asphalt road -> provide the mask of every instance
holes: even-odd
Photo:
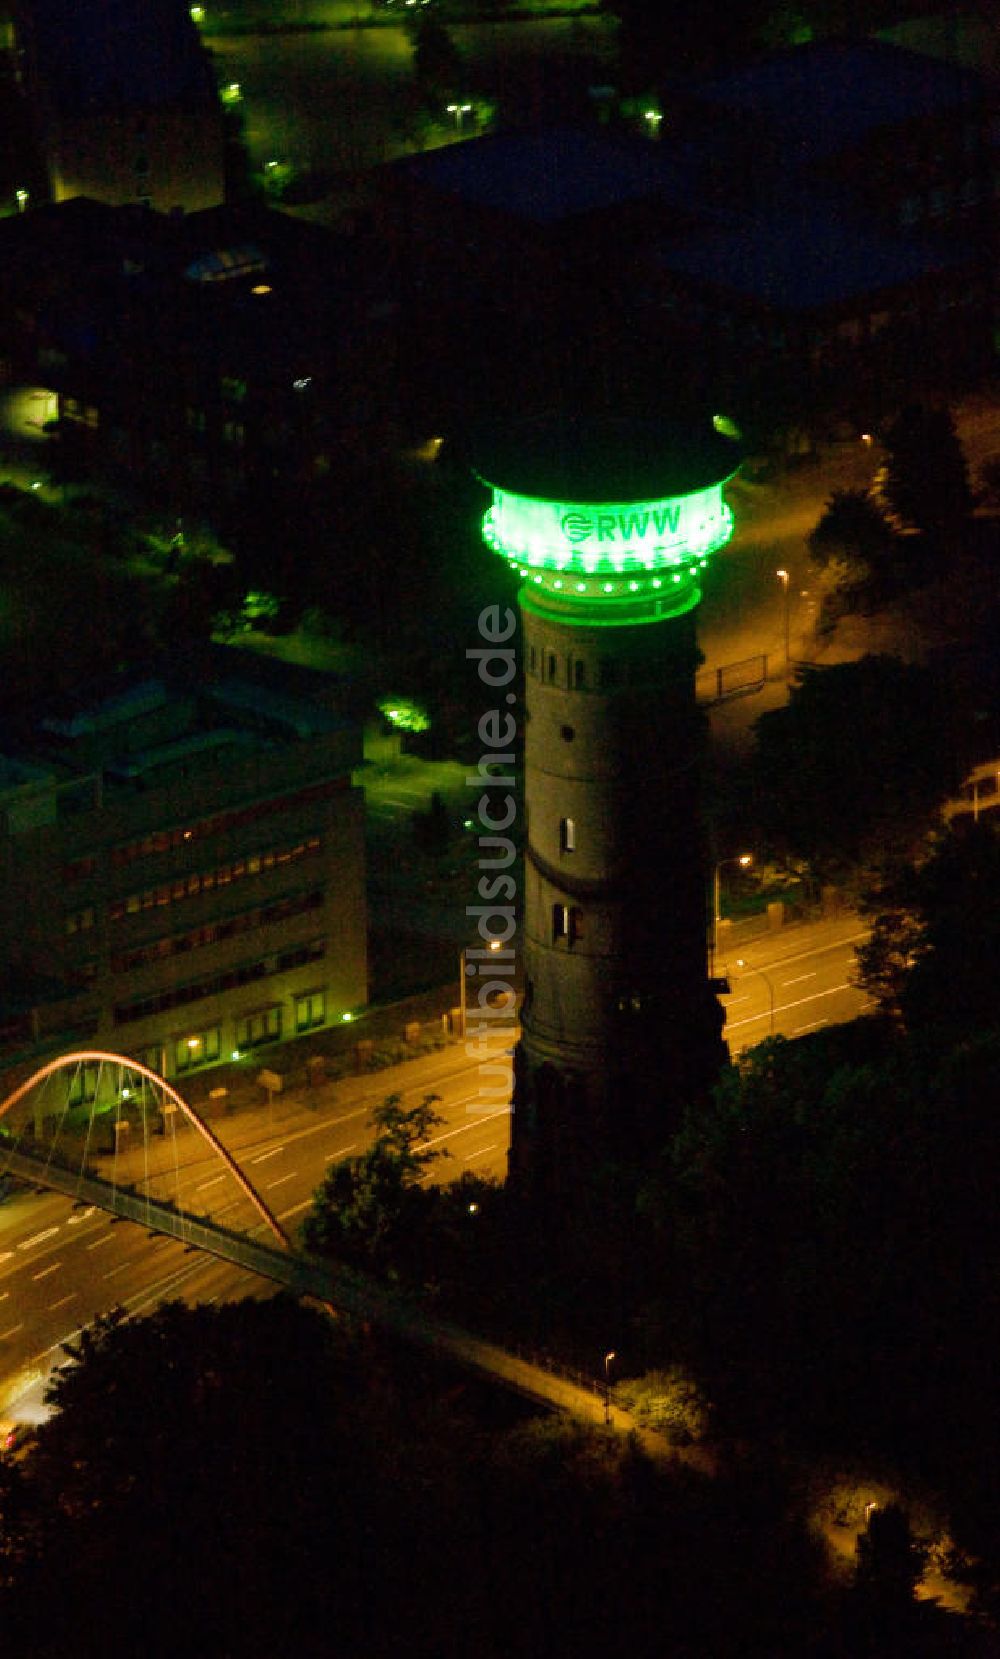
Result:
[[[167,1298],[208,1301],[273,1294],[273,1287],[232,1266],[190,1253],[179,1242],[151,1236],[98,1210],[76,1209],[55,1193],[19,1193],[0,1205],[0,1414],[31,1419],[40,1413],[44,1379],[81,1326],[118,1303],[139,1314]],[[371,1108],[396,1091],[408,1106],[436,1093],[436,1109],[446,1120],[429,1143],[444,1156],[434,1167],[433,1179],[451,1179],[467,1171],[503,1175],[509,1136],[509,1111],[461,1048],[455,1046],[396,1068],[273,1102],[273,1106],[224,1119],[212,1126],[289,1233],[294,1234],[328,1165],[367,1143]],[[178,1130],[176,1164],[181,1206],[233,1226],[262,1227],[213,1153],[190,1128]],[[143,1157],[137,1153],[119,1159],[118,1180],[141,1176]]]
[[[183,1246],[91,1209],[76,1209],[54,1193],[21,1193],[0,1204],[0,1414],[37,1416],[45,1377],[82,1324],[119,1303],[139,1314],[166,1298],[206,1301],[273,1294],[272,1288],[239,1269],[185,1251]],[[409,1106],[437,1094],[436,1109],[445,1120],[428,1144],[446,1156],[430,1170],[428,1179],[454,1179],[466,1171],[503,1176],[509,1139],[509,1110],[476,1060],[457,1045],[386,1071],[329,1085],[218,1121],[212,1127],[289,1232],[294,1234],[329,1163],[361,1149],[368,1139],[370,1110],[392,1092]],[[863,935],[856,917],[848,917],[737,943],[732,934],[720,942],[719,971],[731,972],[731,995],[725,999],[729,1045],[734,1054],[768,1036],[772,1023],[776,1032],[790,1037],[855,1015],[866,1005],[865,995],[850,984],[854,945]],[[212,1153],[193,1130],[178,1130],[176,1148],[160,1160],[175,1170],[183,1208],[241,1227],[262,1228]],[[141,1176],[144,1159],[137,1151],[119,1161],[118,1180]],[[513,1033],[507,1032],[495,1047],[500,1060]]]

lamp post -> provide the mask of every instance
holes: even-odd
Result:
[[[468,947],[462,947],[459,958],[460,1023],[460,1035],[464,1039],[466,1032],[467,1001],[466,978],[476,973],[476,968],[467,962]],[[502,949],[502,941],[498,938],[491,938],[488,942],[488,953],[494,953]]]
[[[790,668],[790,574],[787,569],[779,568],[775,573],[782,585],[783,595],[784,666],[787,680]]]
[[[604,1358],[604,1418],[606,1426],[610,1426],[611,1421],[610,1408],[610,1367],[617,1355],[613,1350],[605,1353]]]
[[[469,102],[462,103],[454,102],[446,106],[447,112],[455,117],[456,130],[461,133],[463,126],[463,122],[464,116],[472,111],[472,104]]]
[[[768,989],[769,1001],[769,1034],[773,1037],[775,1026],[775,1005],[773,984],[768,974],[763,969],[752,967],[744,958],[736,958],[736,964],[741,970],[759,975],[764,981]]]
[[[753,864],[753,854],[745,853],[720,860],[715,863],[713,873],[713,918],[712,941],[712,958],[713,972],[718,948],[718,932],[721,921],[721,869],[731,863],[746,868]]]

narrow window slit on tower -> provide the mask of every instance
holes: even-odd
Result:
[[[565,817],[560,820],[560,850],[564,853],[576,851],[575,821],[571,818]]]

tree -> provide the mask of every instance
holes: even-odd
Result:
[[[1000,1009],[996,989],[997,964],[1000,960],[1000,830],[992,820],[981,820],[965,829],[957,828],[941,840],[931,857],[911,877],[908,890],[917,932],[900,985],[899,1000],[903,1020],[909,1031],[933,1033],[951,1043],[968,1036],[1000,1029]]]
[[[444,106],[449,99],[455,99],[463,89],[462,79],[463,75],[462,59],[448,30],[433,16],[421,13],[412,28],[414,75],[426,102],[440,108],[440,115],[444,116]]]
[[[835,489],[822,516],[808,539],[810,556],[820,569],[834,568],[839,587],[857,590],[866,586],[880,592],[893,591],[900,570],[899,541],[880,508],[866,490]]]
[[[889,508],[904,522],[940,544],[961,542],[967,532],[973,505],[966,459],[948,408],[930,408],[915,404],[903,409],[882,436],[887,455],[884,495]]]
[[[928,669],[888,656],[867,656],[856,662],[801,670],[786,707],[762,715],[755,724],[756,748],[751,770],[757,813],[763,832],[780,854],[805,859],[819,881],[852,878],[860,867],[880,867],[909,848],[926,830],[936,807],[954,785],[954,750],[948,706],[936,678]]]
[[[396,1275],[404,1273],[423,1260],[425,1236],[434,1204],[434,1194],[421,1184],[426,1171],[444,1153],[426,1144],[431,1133],[445,1121],[432,1109],[436,1096],[428,1095],[420,1105],[404,1109],[398,1095],[390,1095],[372,1114],[376,1137],[365,1153],[335,1162],[317,1191],[301,1232],[308,1250]]]

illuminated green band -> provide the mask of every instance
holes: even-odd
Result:
[[[688,494],[650,501],[600,504],[572,504],[526,496],[493,486],[493,503],[483,520],[483,536],[489,545],[527,576],[540,575],[546,589],[557,585],[567,591],[623,597],[669,583],[683,581],[696,568],[703,568],[708,555],[725,545],[732,533],[733,521],[720,482]]]

